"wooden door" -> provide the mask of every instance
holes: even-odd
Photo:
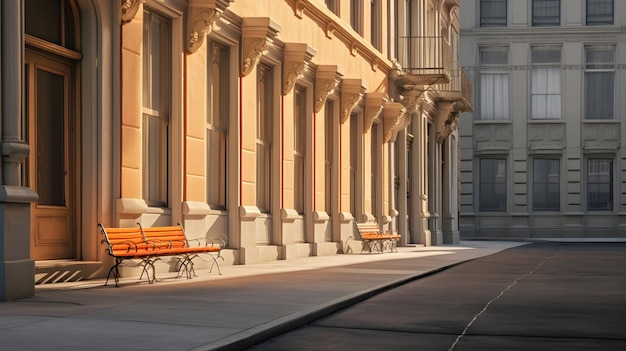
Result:
[[[26,175],[28,183],[39,195],[39,200],[32,205],[31,222],[31,257],[36,260],[75,258],[75,244],[76,240],[74,210],[74,180],[72,140],[72,129],[74,118],[75,101],[73,64],[60,58],[27,49],[25,55],[26,119],[30,152]]]

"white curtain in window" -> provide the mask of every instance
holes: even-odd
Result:
[[[561,77],[559,67],[537,67],[532,69],[531,79],[532,99],[531,103],[532,109],[532,119],[560,119],[561,115]]]
[[[509,105],[509,77],[507,72],[500,72],[496,73],[481,73],[480,90],[480,119],[485,120],[505,120],[509,118],[509,113],[508,109]]]

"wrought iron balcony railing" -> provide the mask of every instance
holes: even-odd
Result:
[[[428,85],[440,83],[446,83],[449,79],[450,62],[452,61],[450,44],[441,37],[437,36],[400,36],[397,40],[397,59],[404,73],[414,78],[416,84]]]
[[[436,84],[431,87],[431,90],[436,91],[441,100],[457,102],[457,109],[461,111],[472,111],[472,85],[464,69],[463,69],[458,63],[454,62],[449,65],[453,68],[450,69],[450,83]]]

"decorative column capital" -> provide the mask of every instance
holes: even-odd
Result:
[[[189,0],[188,6],[187,35],[187,51],[190,53],[194,53],[202,44],[206,36],[212,29],[214,24],[226,9],[234,0]]]
[[[353,109],[358,103],[360,101],[368,86],[367,82],[361,79],[343,79],[341,87],[341,114],[340,123],[345,123],[348,119]]]
[[[322,109],[328,97],[334,90],[337,85],[342,80],[343,74],[343,68],[336,65],[321,65],[317,67],[316,73],[315,102],[314,108],[316,113]]]
[[[289,94],[293,88],[296,82],[302,75],[306,71],[311,60],[316,55],[316,50],[305,43],[286,43],[284,47],[283,72],[283,95]]]
[[[383,142],[388,143],[386,142],[394,141],[398,131],[402,129],[403,119],[405,115],[406,109],[401,103],[395,102],[390,102],[385,104],[383,111]]]
[[[367,133],[370,129],[375,119],[378,117],[388,100],[387,94],[380,92],[373,92],[365,94],[365,120],[363,134]]]
[[[245,17],[242,23],[242,32],[241,73],[242,76],[247,76],[259,62],[261,55],[266,54],[272,44],[274,39],[280,30],[280,25],[268,17]]]
[[[141,0],[121,0],[121,8],[120,6],[121,14],[121,21],[123,25],[131,21],[135,16],[142,2]]]

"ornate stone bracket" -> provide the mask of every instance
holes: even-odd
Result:
[[[316,50],[304,43],[286,43],[284,49],[283,74],[283,95],[289,94],[293,88],[296,82],[302,75],[306,71],[311,60],[316,55]]]
[[[316,113],[320,112],[326,102],[328,95],[330,95],[342,79],[343,75],[343,70],[340,66],[334,65],[321,65],[317,67],[316,73],[315,102],[314,108]]]
[[[385,104],[383,111],[383,142],[386,143],[395,140],[398,131],[402,129],[403,116],[405,115],[406,110],[404,106],[400,103],[396,102],[390,102]]]
[[[135,16],[137,12],[142,1],[140,0],[121,0],[121,21],[123,25],[131,21]]]
[[[241,76],[245,76],[249,74],[259,62],[261,55],[266,54],[274,39],[280,30],[280,26],[271,19],[266,17],[258,18],[247,17],[243,19],[242,30]]]
[[[437,104],[438,110],[435,116],[436,134],[435,138],[437,143],[442,143],[450,134],[456,127],[458,117],[460,112],[453,110],[454,102],[441,102]]]
[[[340,123],[345,123],[348,119],[353,109],[358,103],[361,99],[364,93],[367,88],[367,82],[360,79],[345,79],[342,81],[341,92],[341,112]]]
[[[411,114],[417,111],[418,108],[421,104],[424,99],[424,92],[419,90],[412,90],[408,91],[400,92],[401,99],[400,103],[405,107],[407,114]]]
[[[365,97],[365,120],[363,134],[367,133],[370,129],[374,121],[379,115],[382,111],[383,107],[388,100],[387,94],[380,92],[373,92],[371,93],[367,93]]]
[[[207,34],[211,31],[214,24],[226,9],[234,0],[189,0],[188,9],[187,32],[187,50],[189,53],[193,53],[201,46]]]

